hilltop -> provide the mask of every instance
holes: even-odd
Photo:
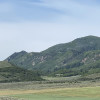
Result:
[[[43,75],[51,75],[55,76],[57,75],[66,76],[83,75],[98,73],[100,73],[100,37],[92,36],[87,36],[85,37],[79,38],[72,41],[72,42],[60,44],[53,46],[49,48],[48,49],[41,52],[34,52],[28,53],[25,51],[18,52],[13,54],[6,59],[7,61],[23,68],[25,68],[31,70],[36,70],[40,72],[42,76]]]

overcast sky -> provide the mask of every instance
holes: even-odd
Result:
[[[100,0],[0,0],[0,60],[3,60],[13,53],[18,52],[24,50],[28,52],[39,52],[44,50],[53,45],[61,43],[66,43],[71,41],[79,37],[81,37],[91,35],[100,36]]]

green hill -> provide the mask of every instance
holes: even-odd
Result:
[[[82,75],[98,73],[100,72],[100,37],[92,36],[87,36],[85,37],[79,38],[74,40],[74,41],[67,43],[59,44],[49,48],[48,49],[41,52],[37,52],[37,53],[34,52],[28,53],[24,51],[23,51],[16,53],[15,53],[6,59],[7,61],[12,63],[23,68],[29,69],[32,70],[36,70],[41,71],[41,74],[44,75],[60,75],[65,76]]]
[[[0,82],[13,82],[18,81],[16,82],[25,81],[33,81],[42,80],[39,75],[35,72],[29,71],[25,69],[17,67],[13,65],[12,64],[5,61],[0,61]]]

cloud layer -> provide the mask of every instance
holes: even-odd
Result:
[[[9,56],[11,54],[15,52],[18,52],[22,50],[25,50],[29,52],[34,51],[41,51],[48,48],[49,47],[56,44],[61,43],[72,41],[75,38],[89,35],[93,35],[100,36],[100,28],[99,30],[100,22],[100,1],[98,0],[0,0],[0,43],[1,47],[0,56],[0,60],[2,60]]]

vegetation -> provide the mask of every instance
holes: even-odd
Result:
[[[23,68],[25,68],[31,70],[35,70],[40,71],[38,72],[42,75],[57,76],[55,75],[68,76],[83,75],[96,73],[100,73],[100,41],[100,37],[90,36],[86,36],[88,37],[79,38],[71,42],[63,44],[59,44],[49,48],[46,50],[39,53],[31,52],[33,53],[28,53],[24,51],[18,52],[20,53],[15,53],[6,59],[7,61],[12,63]]]
[[[32,52],[33,53],[28,53],[24,51],[19,52],[14,54],[9,57],[4,61],[0,62],[0,100],[55,100],[85,100],[100,100],[100,49],[100,39],[99,37],[91,36],[86,36],[88,37],[79,38],[69,43],[61,44],[56,45],[42,52],[38,53]],[[9,83],[1,83],[3,82],[11,82]],[[39,76],[42,75],[41,77]]]
[[[36,81],[39,80],[37,81],[41,80],[42,80],[42,79],[38,73],[33,71],[29,71],[29,70],[14,66],[14,65],[5,61],[1,61],[0,64],[0,82],[13,82],[18,81],[16,82],[25,81],[34,81],[34,80]]]
[[[16,91],[17,90],[9,90],[9,93],[7,90],[6,93],[7,99],[8,97],[9,96],[13,96],[11,97],[20,99],[22,98],[22,100],[55,100],[53,99],[58,100],[85,100],[83,99],[88,100],[100,100],[100,87],[89,87],[85,88],[63,88],[51,89],[35,90],[28,90],[24,91],[20,90]],[[2,92],[4,92],[3,90]],[[10,100],[12,100],[11,98]],[[16,100],[18,99],[14,99]]]
[[[43,76],[44,79],[46,79],[46,81],[40,81],[22,82],[4,83],[0,83],[0,100],[55,100],[85,100],[100,100],[100,73],[94,75],[94,74],[86,76],[85,75],[85,79],[88,78],[92,80],[83,80],[84,77],[79,76],[63,77],[51,77]]]

